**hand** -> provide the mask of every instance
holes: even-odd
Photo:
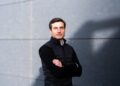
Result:
[[[61,61],[57,59],[53,59],[52,62],[55,66],[62,67],[63,67],[62,62]]]

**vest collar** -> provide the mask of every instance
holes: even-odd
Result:
[[[56,44],[63,46],[66,42],[66,40],[64,39],[59,40],[55,38],[51,37],[50,41],[54,42]]]

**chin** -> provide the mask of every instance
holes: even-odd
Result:
[[[56,39],[63,39],[63,37],[56,37]]]

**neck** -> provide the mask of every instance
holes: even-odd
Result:
[[[60,39],[57,39],[53,37],[51,37],[54,41],[55,42],[61,45],[62,47],[64,45],[66,40],[64,38]]]
[[[54,37],[52,37],[53,39],[58,40],[64,40],[64,38],[58,39]]]

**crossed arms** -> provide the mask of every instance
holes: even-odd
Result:
[[[80,65],[78,60],[74,51],[73,52],[73,56],[74,60],[72,64],[67,65],[62,63],[60,60],[61,59],[58,59],[55,55],[53,51],[50,47],[44,46],[42,46],[39,51],[39,56],[40,54],[41,59],[45,64],[47,67],[55,77],[61,78],[64,77],[69,77],[80,76],[82,72],[82,70],[81,65]]]

